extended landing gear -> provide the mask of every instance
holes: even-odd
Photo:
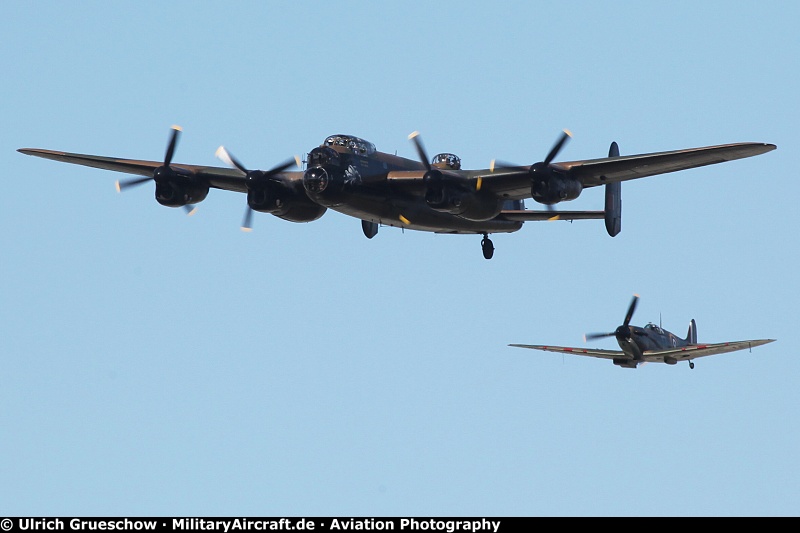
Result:
[[[689,361],[689,367],[690,369],[694,369],[695,365],[693,361]]]
[[[488,234],[484,233],[481,243],[482,250],[484,258],[487,260],[493,258],[494,248],[492,241],[489,239]]]

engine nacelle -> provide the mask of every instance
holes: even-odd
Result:
[[[583,185],[576,179],[551,173],[544,176],[538,176],[534,177],[531,187],[531,195],[534,200],[540,203],[548,205],[552,205],[563,201],[576,199],[582,191]]]
[[[191,183],[181,184],[170,181],[166,182],[157,182],[155,189],[155,197],[159,204],[170,207],[181,207],[190,204],[194,204],[202,201],[207,197],[209,190],[209,184],[203,184]]]
[[[278,211],[283,208],[285,201],[284,196],[278,188],[270,183],[266,185],[249,189],[247,193],[247,202],[250,208],[258,212],[273,213]]]
[[[155,182],[155,198],[162,205],[170,207],[179,207],[200,202],[205,199],[209,191],[209,183],[196,177],[194,173],[186,169],[172,167],[165,165],[154,169],[153,178]]]
[[[501,211],[501,203],[494,197],[466,190],[456,185],[445,185],[440,187],[431,187],[426,190],[425,199],[427,205],[434,210],[455,215],[468,220],[483,221],[494,218]]]
[[[253,210],[266,213],[270,213],[283,219],[295,222],[309,222],[317,219],[325,213],[326,207],[319,205],[308,198],[304,192],[295,190],[269,182],[266,186],[248,189],[247,200],[248,204]]]
[[[299,201],[286,204],[284,208],[279,211],[272,214],[282,219],[293,222],[310,222],[318,219],[327,211],[326,207],[312,202],[306,199],[306,202]]]

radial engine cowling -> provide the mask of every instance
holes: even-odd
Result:
[[[534,200],[542,204],[551,205],[563,201],[576,199],[582,191],[583,186],[579,180],[569,177],[551,173],[543,177],[534,176],[531,188],[531,195]]]

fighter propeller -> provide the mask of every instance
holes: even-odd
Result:
[[[639,297],[638,295],[634,295],[623,322],[614,332],[604,333],[591,333],[584,336],[586,341],[615,336],[618,340],[628,340],[631,336],[629,325],[636,307]]]

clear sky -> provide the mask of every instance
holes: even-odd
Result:
[[[5,1],[0,25],[3,193],[0,197],[0,515],[521,516],[800,515],[798,300],[798,143],[800,48],[798,2],[255,2],[31,2]],[[518,233],[493,235],[496,251],[491,262],[481,257],[480,236],[447,236],[383,227],[375,239],[364,238],[358,221],[330,211],[315,223],[295,224],[257,213],[252,234],[239,231],[245,196],[213,189],[194,217],[156,204],[151,184],[117,194],[113,182],[125,175],[24,156],[15,150],[29,147],[161,161],[173,123],[184,127],[174,162],[224,166],[213,154],[221,143],[251,168],[269,168],[296,154],[303,156],[331,133],[348,133],[370,140],[380,150],[415,158],[408,134],[419,129],[428,152],[457,152],[465,168],[485,168],[493,158],[527,164],[542,160],[564,127],[574,135],[557,160],[603,157],[614,140],[625,155],[753,140],[777,144],[778,150],[757,157],[624,183],[622,233],[611,239],[601,221],[529,222]],[[507,343],[582,345],[585,332],[614,331],[635,292],[642,297],[632,323],[654,322],[683,335],[694,317],[701,342],[772,338],[778,342],[747,351],[698,359],[695,367],[652,364],[630,371],[601,360],[510,348]],[[602,189],[590,189],[565,209],[602,209]],[[614,349],[614,338],[590,344]]]

